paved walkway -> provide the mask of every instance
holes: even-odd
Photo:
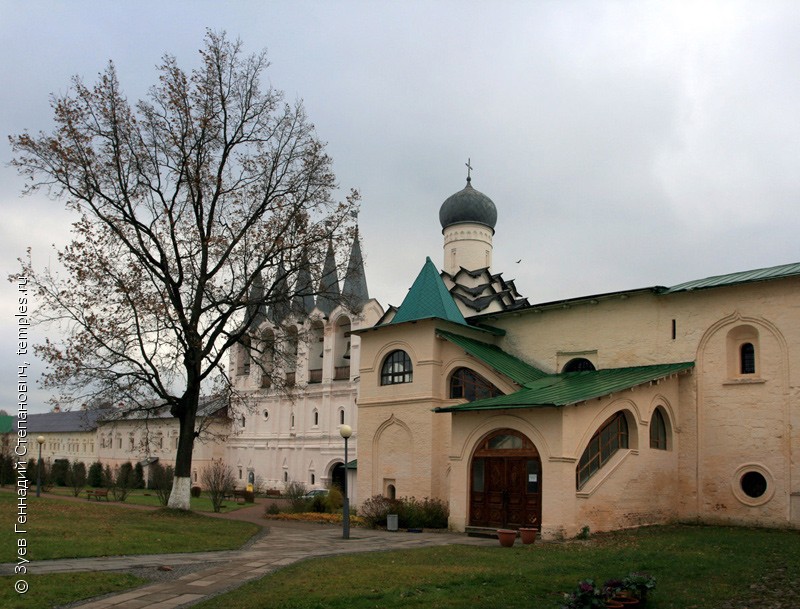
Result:
[[[168,609],[187,607],[283,567],[310,558],[360,552],[407,549],[457,544],[472,545],[497,545],[497,540],[478,539],[452,533],[416,533],[376,531],[358,528],[351,529],[350,540],[343,540],[341,528],[322,525],[299,524],[265,520],[261,518],[264,506],[258,505],[218,516],[249,521],[268,526],[267,533],[242,550],[213,552],[65,559],[33,562],[28,565],[30,573],[41,574],[63,572],[124,570],[134,568],[219,563],[211,568],[196,571],[170,581],[148,584],[124,593],[86,602],[75,606],[84,609],[137,609],[141,608]],[[13,564],[0,564],[0,575],[13,573]]]

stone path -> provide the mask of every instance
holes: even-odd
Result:
[[[236,511],[222,517],[251,521],[263,525],[268,524],[268,532],[243,549],[232,551],[65,559],[33,562],[28,565],[30,574],[42,574],[62,572],[126,570],[147,567],[210,564],[216,565],[183,575],[173,580],[147,584],[124,593],[72,605],[84,609],[137,609],[141,608],[168,609],[187,607],[283,567],[309,558],[361,552],[408,549],[456,544],[485,546],[498,544],[496,540],[479,539],[451,533],[416,533],[376,531],[357,528],[351,530],[350,540],[343,539],[341,528],[321,525],[286,523],[262,520],[263,506],[256,506]],[[0,574],[12,574],[14,563],[0,564]]]

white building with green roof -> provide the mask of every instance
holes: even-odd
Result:
[[[683,520],[800,528],[800,297],[800,263],[687,282],[670,288],[659,286],[532,304],[491,267],[496,208],[490,198],[474,189],[469,179],[466,187],[447,199],[440,210],[444,247],[441,272],[428,257],[401,306],[389,308],[375,326],[356,331],[362,341],[358,406],[358,493],[361,500],[373,495],[437,497],[449,503],[451,528],[478,531],[536,526],[546,538],[573,536],[586,526],[593,531]]]

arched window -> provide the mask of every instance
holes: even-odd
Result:
[[[342,425],[344,424],[345,420],[345,414],[343,409],[339,410],[339,424]]]
[[[661,409],[662,408],[657,408],[654,413],[649,425],[650,437],[650,447],[654,449],[667,450],[667,430],[666,421]]]
[[[239,352],[237,364],[237,375],[247,375],[250,373],[251,359],[251,341],[250,337],[245,335],[242,338],[240,342]]]
[[[274,370],[275,356],[275,336],[273,330],[267,329],[262,333],[262,346],[263,350],[262,359],[262,368],[261,387],[266,388],[270,387],[272,383],[272,375]]]
[[[628,424],[624,413],[620,411],[608,419],[591,438],[579,462],[576,472],[576,481],[577,489],[580,490],[587,481],[621,448],[628,448]]]
[[[299,346],[299,338],[297,326],[291,326],[286,330],[285,343],[285,347],[286,351],[285,356],[285,366],[287,377],[287,384],[294,385]]]
[[[413,373],[411,360],[407,353],[401,350],[395,350],[390,353],[384,361],[381,371],[381,385],[386,385],[406,383],[412,382]]]
[[[308,374],[308,383],[321,383],[322,379],[322,375],[324,352],[324,326],[321,320],[314,320],[311,324],[309,335]]]
[[[596,370],[594,364],[589,360],[585,358],[574,358],[567,362],[561,372],[573,372],[592,371]]]
[[[740,351],[740,370],[741,374],[755,374],[756,370],[755,361],[755,348],[753,344],[749,342],[741,344]]]
[[[315,409],[313,412],[313,426],[316,427],[319,425],[319,414],[318,410]]]
[[[469,402],[498,396],[503,394],[498,388],[489,381],[471,370],[467,368],[458,368],[452,374],[450,378],[449,397],[453,399],[465,399]]]
[[[751,379],[759,375],[759,332],[753,325],[742,325],[734,328],[728,332],[727,341],[728,374],[731,379],[740,379],[744,377]]]

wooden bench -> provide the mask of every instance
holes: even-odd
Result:
[[[238,503],[241,502],[241,503],[245,503],[246,499],[246,491],[237,489],[233,491],[233,496],[234,500]]]
[[[101,498],[105,498],[108,502],[108,489],[94,489],[92,490],[86,490],[87,500],[90,500],[93,496],[98,502]]]

